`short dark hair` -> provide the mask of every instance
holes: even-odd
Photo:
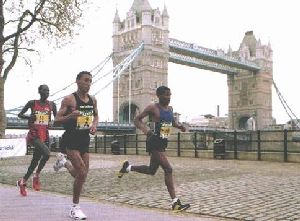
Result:
[[[87,74],[91,76],[92,76],[90,72],[86,71],[81,71],[81,73],[80,71],[78,75],[77,73],[76,80],[78,80],[83,76],[81,75]]]
[[[43,85],[40,85],[38,88],[39,93],[40,91],[42,88],[42,87],[46,86],[47,87],[49,86],[45,84],[41,84]]]
[[[170,91],[170,88],[169,88],[165,86],[161,86],[157,88],[156,91],[156,95],[158,96],[163,95],[166,91]]]

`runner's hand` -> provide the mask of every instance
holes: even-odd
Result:
[[[96,126],[92,126],[90,129],[90,134],[94,135],[95,134],[97,130]]]

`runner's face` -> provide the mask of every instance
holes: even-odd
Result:
[[[84,93],[88,93],[92,82],[92,77],[88,74],[83,74],[81,77],[81,78],[76,81],[78,86],[78,89]]]
[[[43,85],[40,89],[39,92],[42,100],[43,99],[47,99],[49,96],[49,87],[47,85]]]
[[[167,90],[163,93],[165,94],[160,95],[159,98],[159,103],[162,105],[169,105],[171,97],[171,91],[169,90]]]

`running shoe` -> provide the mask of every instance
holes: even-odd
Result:
[[[121,164],[121,168],[117,173],[118,178],[122,178],[125,173],[128,173],[127,169],[129,165],[130,165],[128,160],[127,160],[123,161],[123,163]]]
[[[35,191],[40,191],[41,187],[41,182],[40,184],[39,176],[35,175],[34,175],[32,179],[32,186]]]
[[[175,212],[182,211],[187,209],[190,208],[190,204],[182,204],[180,200],[178,198],[177,201],[172,204],[172,210]]]
[[[63,166],[64,168],[64,166],[67,161],[64,154],[63,153],[59,153],[55,156],[57,157],[55,164],[53,166],[55,172],[58,172]]]
[[[26,184],[23,179],[21,179],[17,181],[17,186],[19,190],[21,196],[27,196],[26,185]]]
[[[72,206],[69,213],[69,216],[75,220],[86,220],[87,217],[86,216],[82,211],[79,206]]]

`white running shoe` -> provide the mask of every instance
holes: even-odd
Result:
[[[75,220],[86,220],[87,217],[86,216],[81,210],[79,206],[72,206],[69,213],[69,216]]]
[[[64,154],[63,153],[59,153],[56,155],[57,159],[54,165],[53,166],[55,172],[59,172],[57,171],[62,168],[63,166],[64,168],[64,166],[67,161]]]

